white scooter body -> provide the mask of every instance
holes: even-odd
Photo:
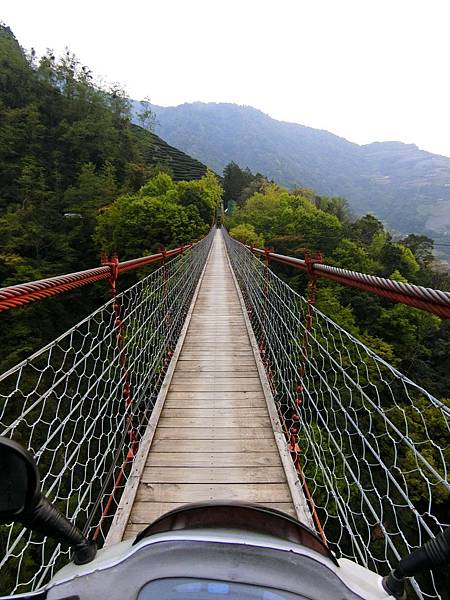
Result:
[[[70,563],[59,571],[42,591],[46,600],[61,600],[65,599],[96,600],[103,598],[110,600],[132,600],[212,599],[292,600],[296,599],[321,600],[335,598],[341,600],[386,600],[390,598],[382,588],[382,577],[347,559],[332,560],[305,546],[265,534],[231,529],[195,529],[154,533],[136,543],[131,539],[99,551],[92,562],[80,566]],[[191,593],[186,592],[186,582],[197,584],[199,591]],[[161,589],[165,584],[167,588],[167,597]],[[22,598],[33,598],[29,593]],[[181,592],[177,596],[177,585]]]

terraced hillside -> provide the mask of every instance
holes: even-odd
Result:
[[[170,145],[154,133],[145,130],[137,126],[133,126],[134,133],[137,138],[141,140],[144,148],[143,152],[146,164],[155,165],[162,165],[167,167],[171,170],[174,180],[178,181],[185,180],[200,179],[205,173],[207,168],[204,164],[178,149]]]

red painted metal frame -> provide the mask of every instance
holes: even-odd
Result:
[[[174,249],[120,263],[115,256],[110,261],[103,259],[101,267],[22,284],[8,287],[0,288],[0,313],[35,301],[44,299],[87,285],[103,280],[109,280],[111,284],[115,283],[120,274],[152,264],[162,262],[166,259],[182,253],[187,249],[192,248],[193,244],[188,244]]]
[[[293,267],[307,272],[309,276],[321,277],[389,299],[393,301],[414,307],[437,315],[442,318],[450,319],[450,293],[420,286],[403,283],[388,279],[318,263],[308,264],[308,261],[275,253],[261,249],[257,249],[247,245],[246,247],[254,253],[266,259]]]

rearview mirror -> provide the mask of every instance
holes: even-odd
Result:
[[[5,523],[18,520],[38,502],[40,495],[40,478],[36,464],[31,454],[15,441],[4,437],[0,437],[0,522]]]
[[[32,455],[19,444],[11,439],[0,436],[0,524],[15,521],[21,522],[25,527],[48,536],[61,543],[69,544],[73,551],[73,560],[75,564],[84,564],[93,560],[97,550],[95,542],[91,542],[76,526],[68,521],[41,493],[39,471]]]

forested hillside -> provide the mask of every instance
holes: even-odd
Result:
[[[118,198],[133,198],[136,193],[151,203],[153,219],[159,214],[159,228],[143,229],[141,238],[135,234],[133,252],[154,252],[162,242],[168,246],[203,235],[211,221],[212,207],[209,211],[205,207],[210,201],[208,185],[216,185],[213,174],[207,175],[205,166],[165,142],[151,132],[131,123],[130,103],[124,92],[116,86],[106,88],[96,84],[92,73],[69,52],[59,60],[50,52],[38,60],[33,53],[26,54],[7,25],[0,27],[0,287],[94,267],[99,264],[101,251],[120,252],[122,258],[129,256],[125,247],[107,244],[105,235],[94,238],[97,220],[105,208]],[[2,315],[0,367],[2,371],[66,329],[110,296],[106,285],[98,285],[38,304]],[[166,186],[182,185],[168,182],[186,180],[199,180],[171,192],[170,203],[161,190],[140,189],[163,169]]]
[[[307,127],[294,123],[280,122],[253,108],[228,104],[198,103],[172,107],[152,106],[156,119],[156,131],[171,143],[189,153],[219,172],[232,160],[244,169],[247,165],[252,171],[264,173],[268,178],[291,188],[296,186],[311,187],[320,194],[345,196],[349,201],[352,209],[357,215],[370,211],[391,227],[403,233],[423,233],[448,243],[450,232],[450,158],[436,155],[420,150],[415,146],[395,142],[377,143],[360,146],[328,132]]]
[[[169,246],[201,236],[206,231],[222,193],[217,178],[200,163],[170,146],[145,129],[131,124],[129,100],[119,88],[105,89],[95,84],[91,73],[69,53],[58,60],[50,52],[39,60],[23,51],[7,26],[0,29],[1,72],[0,80],[0,285],[4,286],[98,265],[100,252],[118,252],[122,259],[157,250],[159,242]],[[301,254],[303,248],[324,251],[327,263],[448,290],[449,278],[431,270],[433,242],[424,236],[408,235],[400,243],[394,242],[382,223],[371,215],[352,220],[345,200],[316,195],[311,189],[284,190],[263,175],[241,170],[234,162],[225,169],[224,198],[231,211],[236,206],[229,225],[243,238],[260,245],[267,244],[284,253]],[[318,305],[343,326],[362,337],[405,372],[420,376],[425,387],[441,395],[449,379],[450,327],[434,317],[322,281]],[[0,342],[5,350],[3,367],[20,359],[70,325],[108,296],[107,286],[101,285],[71,295],[70,312],[64,299],[53,299],[4,316]],[[255,119],[259,119],[263,135],[265,116],[252,109],[239,114],[248,116],[248,135],[251,140]],[[300,289],[304,282],[300,275],[282,271],[292,284]],[[352,144],[338,158],[345,162],[355,156]],[[213,147],[229,152],[229,134]],[[379,147],[371,149],[380,163],[389,162]],[[333,153],[337,156],[341,140],[324,133],[335,144]],[[149,113],[144,104],[141,122],[144,126]],[[321,175],[311,164],[311,178]],[[219,132],[226,124],[225,114]],[[42,326],[35,328],[37,318]]]
[[[299,188],[290,191],[248,171],[242,172],[236,164],[232,163],[226,167],[224,180],[225,198],[232,192],[237,199],[226,221],[232,235],[243,242],[260,247],[265,246],[287,255],[303,257],[306,250],[323,253],[326,264],[444,290],[450,290],[450,276],[433,270],[433,241],[425,236],[409,234],[396,243],[380,221],[370,214],[359,218],[352,217],[347,202],[341,198],[319,196],[309,189]],[[450,323],[430,314],[325,280],[319,280],[318,308],[415,381],[440,398],[447,398],[450,382]],[[304,294],[307,281],[303,274],[289,267],[271,266],[295,289]]]

